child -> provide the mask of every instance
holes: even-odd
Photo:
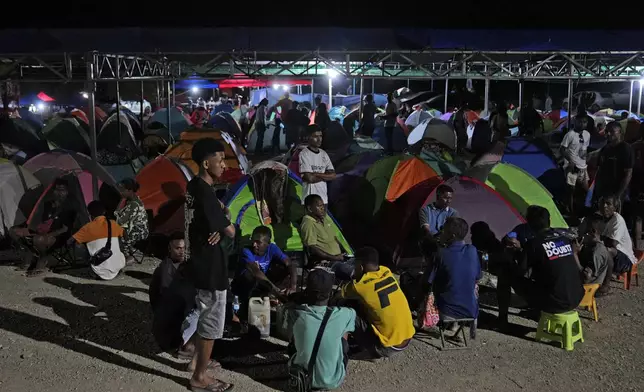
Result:
[[[596,215],[591,215],[586,220],[582,248],[579,254],[580,263],[582,268],[582,276],[585,284],[591,284],[596,283],[602,285],[597,294],[608,294],[611,275],[613,268],[613,261],[608,250],[602,241],[601,237],[602,229],[602,218]]]
[[[297,267],[282,251],[277,245],[271,242],[272,233],[269,227],[265,226],[256,227],[251,236],[251,246],[242,249],[241,258],[242,268],[232,283],[232,292],[240,298],[240,319],[244,319],[247,313],[248,301],[251,296],[264,296],[270,294],[279,294],[287,276],[290,275],[290,286],[286,291],[287,295],[296,291],[297,281]],[[290,267],[288,272],[285,267]]]

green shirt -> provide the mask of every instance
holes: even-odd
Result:
[[[329,255],[338,255],[342,253],[341,247],[336,238],[336,233],[334,224],[330,217],[326,215],[323,223],[318,221],[313,217],[309,215],[305,215],[301,225],[301,235],[302,243],[307,247],[315,246]]]
[[[355,330],[356,311],[350,308],[333,307],[333,311],[324,331],[313,370],[313,389],[329,390],[338,388],[344,380],[346,373],[342,344],[342,339],[345,334]],[[294,364],[307,368],[321,323],[327,308],[326,306],[318,306],[300,305],[293,310],[290,316],[294,318],[292,330],[296,353],[289,361],[289,366]]]

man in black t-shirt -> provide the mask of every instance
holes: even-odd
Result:
[[[185,209],[186,239],[186,248],[197,294],[196,302],[200,313],[197,329],[196,350],[192,365],[195,370],[190,381],[192,391],[229,390],[232,385],[214,378],[206,370],[218,367],[218,362],[210,361],[214,340],[219,339],[223,336],[226,308],[226,295],[228,287],[228,267],[224,252],[219,243],[220,236],[235,237],[235,228],[230,222],[224,207],[217,197],[213,185],[216,179],[221,177],[225,168],[224,146],[213,138],[205,138],[197,141],[192,148],[192,159],[199,165],[199,173],[187,184]]]
[[[606,128],[606,133],[608,141],[607,145],[603,147],[599,153],[598,169],[595,180],[595,187],[593,193],[593,201],[596,202],[601,198],[605,196],[616,195],[623,201],[633,173],[634,158],[632,149],[630,145],[622,140],[622,129],[619,122],[615,121],[608,124]]]
[[[501,269],[498,280],[497,293],[499,308],[499,321],[502,327],[507,325],[508,309],[510,304],[511,288],[520,296],[525,299],[533,309],[549,313],[563,313],[575,309],[583,298],[584,292],[581,276],[581,268],[571,240],[550,228],[550,216],[547,209],[537,206],[530,206],[531,213],[528,217],[528,224],[534,235],[522,245],[517,241],[513,241],[509,246],[508,252],[514,253],[513,261]]]

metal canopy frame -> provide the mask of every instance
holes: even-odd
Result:
[[[242,75],[249,78],[295,78],[325,76],[330,69],[347,78],[432,80],[447,79],[476,79],[528,81],[566,81],[570,79],[581,82],[602,82],[640,80],[644,74],[644,51],[555,52],[438,50],[418,51],[346,51],[272,52],[237,51],[217,52],[126,53],[120,54],[92,52],[80,54],[67,53],[57,54],[0,54],[0,80],[9,79],[26,82],[87,82],[87,67],[92,64],[92,81],[161,81],[185,79],[192,77],[217,79]]]

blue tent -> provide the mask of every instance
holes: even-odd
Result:
[[[393,131],[393,148],[395,152],[401,152],[408,148],[407,137],[402,128],[397,123]],[[384,122],[381,121],[377,122],[376,127],[372,136],[373,139],[386,150],[388,145],[387,143],[387,139],[384,128]]]
[[[180,110],[173,106],[170,110],[170,128],[172,135],[176,138],[186,129],[191,125],[189,121]],[[163,108],[154,113],[149,122],[147,127],[151,129],[168,128],[168,109]]]
[[[502,160],[501,162],[510,163],[522,169],[540,181],[557,200],[563,200],[565,193],[565,176],[563,171],[556,161],[547,143],[541,139],[510,138],[506,146]]]
[[[230,113],[222,112],[212,116],[209,122],[209,127],[225,132],[234,137],[241,139],[241,129],[239,125],[236,120],[232,117]]]

